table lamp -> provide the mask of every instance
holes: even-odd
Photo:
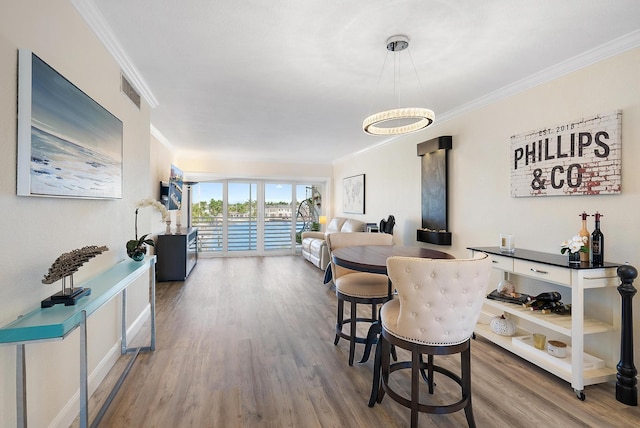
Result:
[[[325,216],[319,216],[319,223],[321,226],[321,231],[325,230],[324,229],[324,226],[327,222],[327,217]]]

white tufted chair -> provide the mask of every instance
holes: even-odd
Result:
[[[337,311],[336,332],[334,344],[337,345],[341,337],[350,341],[349,366],[353,365],[356,343],[365,343],[366,338],[358,337],[356,333],[357,322],[364,322],[371,323],[377,320],[377,305],[384,303],[388,298],[389,287],[387,275],[355,271],[337,266],[331,260],[331,265],[338,303]],[[381,233],[356,232],[350,233],[339,232],[327,235],[326,239],[330,252],[343,247],[366,245],[392,245],[393,235]],[[366,304],[371,305],[371,318],[357,318],[357,304]],[[350,302],[350,319],[344,319],[344,301]],[[344,332],[342,327],[348,323],[350,328],[348,333]]]
[[[468,425],[475,427],[471,403],[470,340],[479,317],[490,276],[491,261],[488,255],[481,253],[472,259],[427,259],[400,257],[392,257],[387,260],[388,275],[398,293],[398,298],[384,304],[380,313],[382,331],[380,343],[382,379],[377,396],[377,403],[381,402],[386,392],[394,400],[411,409],[411,427],[417,426],[419,412],[444,414],[464,409]],[[429,394],[433,394],[434,372],[438,372],[454,380],[461,386],[462,398],[457,402],[447,405],[430,405],[420,402],[418,381],[420,372],[428,385]],[[390,373],[405,368],[411,368],[411,397],[407,398],[393,390],[389,384]],[[433,364],[433,355],[445,355],[461,353],[461,376]],[[390,364],[390,345],[410,350],[412,357],[411,361]],[[427,364],[423,360],[423,353],[428,355]]]

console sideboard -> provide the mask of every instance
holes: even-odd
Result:
[[[563,296],[563,303],[571,303],[571,315],[544,314],[516,304],[486,299],[475,333],[489,340],[570,383],[579,399],[584,400],[584,386],[615,380],[616,376],[616,364],[619,359],[619,348],[620,314],[617,289],[619,279],[616,272],[619,264],[605,263],[601,266],[593,266],[588,262],[583,262],[578,266],[569,266],[566,256],[519,249],[512,254],[500,252],[499,247],[469,247],[470,252],[484,252],[491,256],[494,269],[501,271],[505,280],[511,275],[524,278],[524,288],[517,288],[517,292],[528,294],[527,284],[534,284],[550,288],[558,288]],[[532,333],[544,333],[548,339],[564,341],[569,347],[569,355],[564,358],[553,357],[544,350],[539,350],[530,345],[528,339]],[[490,319],[505,313],[516,325],[518,331],[514,337],[502,336],[492,332],[489,326]],[[615,345],[604,351],[595,349],[599,355],[592,355],[587,342],[590,337],[595,342],[606,340]],[[591,293],[596,293],[599,308],[593,308],[586,298]]]

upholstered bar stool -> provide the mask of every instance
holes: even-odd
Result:
[[[334,342],[336,346],[342,337],[350,342],[349,355],[349,366],[353,365],[356,343],[366,343],[366,338],[357,336],[357,323],[371,323],[377,321],[378,306],[388,300],[388,279],[386,275],[364,272],[359,272],[337,266],[332,261],[331,265],[338,303],[337,310],[336,333]],[[354,233],[331,233],[325,238],[330,252],[339,248],[363,245],[392,245],[393,236],[388,234],[380,233],[352,232]],[[357,317],[357,304],[366,304],[371,306],[371,318]],[[344,302],[350,302],[350,318],[344,320]],[[348,333],[344,331],[344,324],[350,325]]]
[[[380,312],[382,330],[380,344],[382,377],[376,400],[381,402],[386,392],[393,400],[411,409],[411,426],[416,428],[418,421],[418,412],[446,414],[463,409],[469,426],[476,427],[472,411],[471,388],[470,340],[479,317],[490,276],[491,262],[488,255],[481,253],[472,259],[427,259],[400,257],[392,257],[387,260],[388,274],[398,294],[398,298],[385,303]],[[454,380],[461,388],[461,399],[453,403],[444,405],[431,405],[420,401],[419,380],[421,375],[427,381],[429,394],[434,394],[434,376],[436,372]],[[394,371],[411,368],[411,396],[407,397],[392,389],[389,380]],[[450,370],[434,365],[434,356],[456,354],[461,353],[461,365],[460,376]],[[390,363],[390,345],[411,351],[411,361]],[[423,354],[427,354],[427,363],[423,359]]]

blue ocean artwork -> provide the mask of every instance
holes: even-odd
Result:
[[[32,70],[30,116],[31,139],[30,144],[30,183],[29,191],[31,195],[94,198],[122,198],[123,134],[122,122],[34,54],[31,64]]]
[[[179,168],[174,165],[171,165],[171,170],[169,186],[169,203],[167,208],[170,210],[181,210],[182,199],[183,173]]]
[[[121,182],[121,162],[117,159],[112,159],[107,155],[56,136],[32,126],[31,141],[31,192],[35,194],[64,196],[109,197],[120,192]]]

